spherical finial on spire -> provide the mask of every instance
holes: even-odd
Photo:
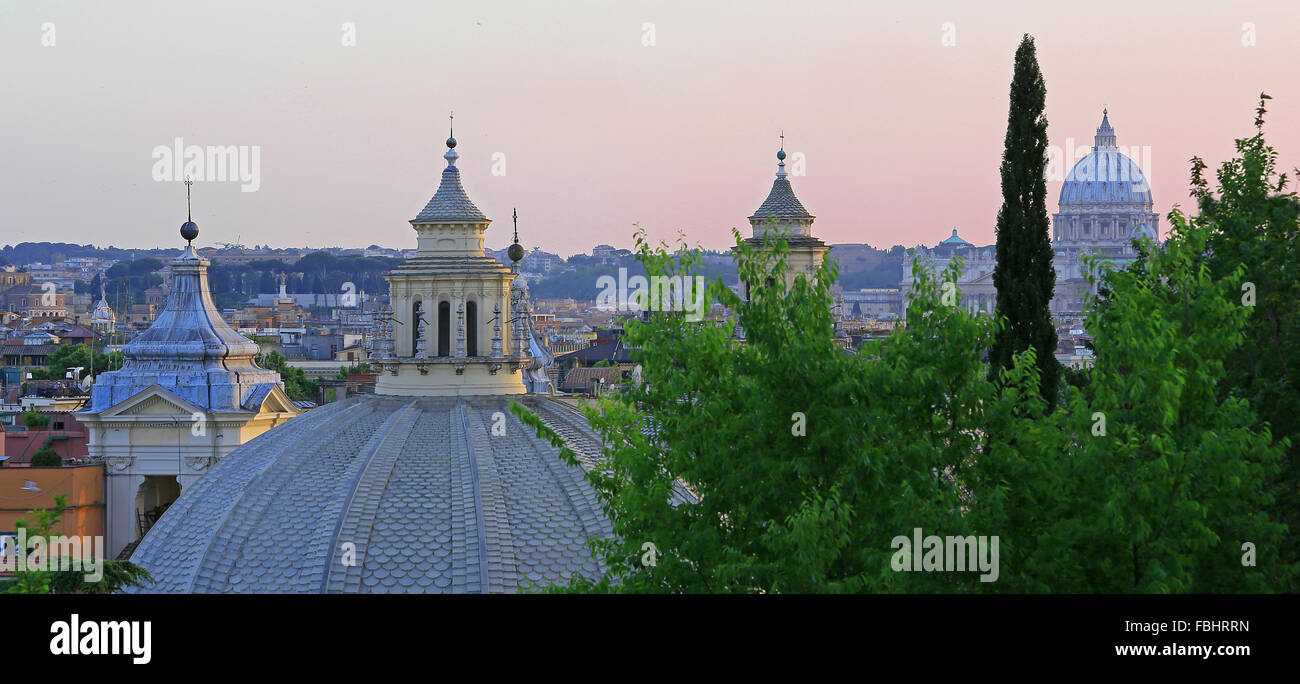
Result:
[[[514,242],[510,246],[507,253],[509,258],[514,262],[519,262],[525,255],[525,251],[518,239],[517,222],[517,208],[512,211],[512,219],[514,223]]]
[[[786,154],[784,150],[784,131],[782,130],[780,134],[781,143],[777,154],[778,162],[778,170],[776,176],[779,179],[783,179],[787,176],[785,169],[785,162]]]
[[[454,112],[449,113],[449,136],[446,142],[446,146],[450,149],[455,149],[457,142],[454,136]]]

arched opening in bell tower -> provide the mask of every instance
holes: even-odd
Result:
[[[411,352],[413,355],[418,348],[420,332],[420,321],[423,314],[422,309],[422,302],[419,299],[412,304],[411,327]]]
[[[445,357],[450,355],[450,306],[449,302],[444,300],[439,303],[438,308],[438,356]]]

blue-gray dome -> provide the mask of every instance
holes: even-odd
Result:
[[[972,244],[959,236],[956,227],[952,231],[952,235],[940,242],[940,246],[959,247],[963,247],[972,246]]]
[[[93,386],[91,404],[82,410],[86,413],[100,413],[153,386],[158,385],[199,407],[214,411],[254,410],[272,385],[283,385],[279,373],[256,366],[255,359],[260,345],[236,332],[223,318],[211,298],[207,270],[210,262],[197,254],[192,245],[187,245],[181,255],[169,263],[172,275],[171,290],[165,303],[151,326],[123,347],[124,365],[118,370],[101,374]]]
[[[1062,187],[1059,201],[1062,205],[1078,203],[1132,203],[1150,207],[1152,202],[1150,186],[1139,166],[1128,157],[1114,149],[1094,149],[1077,163],[1068,174]]]
[[[1060,204],[1124,203],[1141,205],[1148,210],[1153,203],[1149,183],[1138,164],[1120,152],[1115,143],[1114,131],[1105,112],[1102,123],[1098,128],[1093,149],[1075,164],[1064,181],[1059,199]]]
[[[1132,238],[1145,238],[1152,241],[1156,241],[1158,237],[1155,230],[1149,225],[1144,223],[1137,226],[1131,231],[1130,236]]]
[[[587,546],[589,539],[613,537],[612,528],[583,473],[597,466],[602,442],[576,411],[549,398],[527,398],[522,401],[564,438],[582,467],[565,465],[556,448],[511,414],[508,396],[406,397],[362,395],[326,405],[276,427],[227,454],[179,498],[144,537],[131,559],[151,572],[153,583],[128,593],[512,593],[531,584],[542,586],[567,582],[574,574],[597,580],[604,571]],[[493,432],[497,422],[505,426],[505,433]]]

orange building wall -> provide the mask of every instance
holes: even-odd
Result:
[[[0,468],[0,532],[11,533],[16,531],[16,520],[27,516],[29,510],[54,507],[54,495],[65,494],[67,507],[54,533],[70,536],[103,536],[105,528],[104,465],[84,465],[84,466]],[[23,489],[28,481],[33,482],[40,492]]]

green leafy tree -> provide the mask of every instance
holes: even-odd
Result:
[[[16,531],[26,530],[27,538],[39,536],[48,538],[66,508],[66,495],[55,495],[55,507],[51,510],[40,509],[28,511],[27,517],[18,519],[15,523]],[[50,594],[50,573],[46,571],[31,571],[20,567],[16,572],[13,579],[2,585],[8,594]]]
[[[370,368],[367,362],[360,362],[352,366],[346,365],[341,366],[336,377],[341,380],[346,380],[349,375],[366,373],[370,372]]]
[[[1213,278],[1231,281],[1240,305],[1249,308],[1240,349],[1225,359],[1227,376],[1219,395],[1245,397],[1270,426],[1274,440],[1289,440],[1283,467],[1272,486],[1274,501],[1270,512],[1290,529],[1284,540],[1283,555],[1292,565],[1300,560],[1300,269],[1300,203],[1294,190],[1288,190],[1289,178],[1277,172],[1277,152],[1264,140],[1263,127],[1267,94],[1261,94],[1255,121],[1256,135],[1236,141],[1237,156],[1223,163],[1217,173],[1218,187],[1212,191],[1205,177],[1205,163],[1193,157],[1192,192],[1200,212],[1195,222],[1210,233],[1205,261]],[[1289,591],[1300,590],[1294,583]]]
[[[93,367],[91,348],[82,344],[60,346],[48,356],[46,368],[33,371],[33,378],[45,380],[64,380],[69,369],[79,367],[84,368],[82,377],[92,373],[96,376],[100,373],[121,368],[123,359],[120,352],[103,353],[96,351],[93,355]]]
[[[0,583],[0,590],[10,594],[110,594],[128,587],[142,587],[153,581],[151,575],[142,567],[128,561],[103,559],[103,576],[96,582],[87,581],[83,570],[45,570],[31,571],[21,568],[12,579]],[[16,520],[16,528],[26,531],[26,538],[43,537],[49,540],[67,507],[65,495],[56,495],[54,508],[28,511],[27,517]],[[56,559],[50,559],[50,567],[72,567],[71,564],[56,563]]]
[[[801,277],[785,289],[784,244],[764,255],[737,241],[740,275],[747,282],[768,282],[744,302],[715,282],[709,293],[731,310],[747,335],[743,345],[731,338],[732,327],[657,313],[647,322],[629,322],[625,338],[644,368],[643,383],[607,395],[584,413],[606,443],[601,466],[586,473],[613,525],[614,536],[591,544],[607,571],[598,583],[578,578],[556,590],[639,592],[1248,592],[1278,590],[1296,571],[1277,554],[1284,527],[1267,518],[1269,478],[1277,472],[1281,449],[1241,397],[1219,397],[1228,359],[1239,350],[1249,311],[1237,303],[1234,280],[1216,280],[1194,264],[1206,251],[1207,235],[1174,212],[1172,237],[1160,251],[1144,245],[1140,267],[1106,273],[1109,303],[1089,308],[1088,327],[1096,337],[1097,360],[1084,387],[1066,389],[1059,407],[1048,410],[1033,347],[1023,350],[994,383],[978,356],[996,332],[996,323],[967,314],[948,295],[962,265],[954,263],[939,281],[918,266],[905,327],[850,356],[832,345],[828,289],[835,272],[828,262],[811,282]],[[895,572],[892,540],[919,527],[925,534],[995,536],[1000,540],[999,579],[985,584],[976,573]],[[669,255],[640,245],[648,273],[668,275]],[[564,442],[535,416],[516,405],[512,410],[558,447]],[[1256,564],[1242,564],[1249,542]]]
[[[1095,364],[1075,385],[1050,385],[1046,395],[1036,346],[1026,346],[992,377],[979,358],[1003,323],[965,314],[955,291],[960,261],[937,278],[918,266],[904,327],[850,355],[833,346],[829,288],[836,275],[833,262],[786,287],[786,243],[779,237],[757,252],[735,235],[740,280],[758,284],[745,302],[716,280],[708,294],[734,314],[734,320],[694,322],[660,312],[626,325],[625,341],[643,367],[642,382],[606,395],[583,412],[605,444],[598,466],[586,472],[615,533],[591,543],[607,572],[599,582],[576,578],[555,590],[641,592],[832,592],[865,591],[1025,592],[1263,592],[1284,590],[1296,582],[1297,564],[1282,548],[1287,526],[1271,518],[1289,439],[1277,436],[1236,386],[1235,370],[1260,312],[1243,303],[1241,287],[1251,265],[1242,263],[1218,278],[1206,263],[1221,232],[1172,211],[1166,244],[1138,243],[1139,260],[1125,269],[1098,266],[1100,296],[1089,302],[1086,325],[1094,338]],[[980,583],[977,573],[895,572],[892,540],[916,529],[945,536],[998,536],[999,579]],[[690,275],[696,259],[690,250],[650,249],[638,234],[640,257],[650,275]],[[570,465],[578,460],[541,420],[516,404],[511,410],[557,446]],[[746,332],[743,344],[731,334],[736,323]],[[1279,201],[1276,212],[1285,220],[1290,205]],[[1236,220],[1226,209],[1215,221]]]
[[[22,413],[23,425],[30,429],[35,428],[42,428],[47,426],[51,421],[51,415],[28,409]]]
[[[306,378],[305,372],[300,368],[288,365],[286,358],[277,351],[273,350],[258,357],[259,365],[264,368],[276,371],[281,377],[287,394],[294,400],[310,400],[316,397],[318,392],[318,387],[316,383]]]
[[[63,458],[52,448],[47,446],[40,449],[31,457],[30,464],[33,467],[58,467],[62,466]]]
[[[1036,393],[1036,368],[1023,363],[1004,373],[1000,405],[992,409],[988,448],[968,475],[976,500],[970,514],[977,527],[1001,531],[1002,579],[990,591],[1033,592],[1259,592],[1283,587],[1295,570],[1279,557],[1278,547],[1284,528],[1265,515],[1272,496],[1266,485],[1278,470],[1282,450],[1243,398],[1221,394],[1231,361],[1240,351],[1250,313],[1238,300],[1239,269],[1231,278],[1217,279],[1198,265],[1211,235],[1174,210],[1169,240],[1159,249],[1143,243],[1139,267],[1105,272],[1106,306],[1090,306],[1086,325],[1095,338],[1096,361],[1082,389],[1067,389],[1061,408],[1039,419],[1045,404]],[[1247,542],[1253,546],[1254,565],[1245,564]]]
[[[1025,35],[1016,53],[1004,152],[1001,165],[1002,204],[997,217],[996,264],[992,275],[997,292],[996,314],[1005,321],[988,353],[993,377],[1012,366],[1014,356],[1029,348],[1034,348],[1043,395],[1049,409],[1055,404],[1060,371],[1055,355],[1057,338],[1050,312],[1050,303],[1055,289],[1055,275],[1046,204],[1047,121],[1044,114],[1046,89],[1037,61],[1033,38]]]
[[[941,303],[938,283],[930,274],[919,272],[907,327],[860,352],[871,360],[845,353],[834,345],[829,286],[836,275],[828,260],[811,281],[801,276],[785,287],[787,244],[778,238],[757,252],[735,234],[739,274],[744,282],[772,284],[752,288],[747,302],[715,280],[708,293],[735,313],[735,319],[722,326],[655,311],[649,323],[629,322],[624,339],[644,367],[644,382],[606,396],[585,415],[607,444],[602,467],[586,473],[614,527],[615,537],[592,543],[608,572],[600,583],[575,578],[564,590],[638,592],[829,592],[962,590],[974,578],[892,571],[893,539],[918,527],[962,533],[960,491],[947,475],[954,465],[968,460],[976,447],[980,408],[995,396],[977,352],[991,339],[992,323]],[[670,275],[676,267],[689,274],[696,262],[691,252],[650,249],[638,234],[640,257],[650,274]],[[531,413],[516,405],[511,410],[560,447],[564,443]],[[736,322],[746,331],[746,343],[737,343],[731,332]],[[674,504],[689,491],[697,503]],[[956,268],[943,276],[954,283]]]

